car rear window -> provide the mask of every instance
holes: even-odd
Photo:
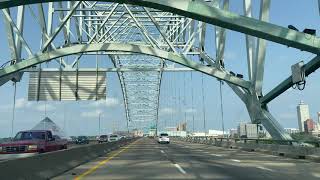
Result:
[[[164,133],[160,134],[160,136],[168,136],[168,134],[167,133]]]
[[[20,132],[15,136],[14,140],[26,140],[39,139],[43,139],[43,141],[46,137],[46,136],[45,132]]]
[[[101,135],[100,138],[107,138],[107,135]]]
[[[119,137],[116,135],[111,135],[110,137],[114,138],[112,137]]]

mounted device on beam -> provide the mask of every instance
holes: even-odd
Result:
[[[299,61],[301,62],[295,64],[291,66],[292,76],[292,83],[295,84],[291,87],[295,88],[293,89],[298,88],[299,90],[303,90],[305,87],[305,82],[306,84],[305,77],[304,63],[303,61]]]
[[[106,100],[106,73],[97,71],[95,72],[64,71],[44,71],[40,70],[37,72],[30,72],[29,80],[28,97],[28,101],[60,101],[69,100],[73,101],[82,100]]]

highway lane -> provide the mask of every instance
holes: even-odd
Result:
[[[227,180],[236,179],[251,180],[264,179],[269,180],[280,179],[305,180],[320,179],[319,163],[316,163],[305,160],[290,159],[281,157],[252,152],[248,152],[232,149],[227,149],[201,144],[194,144],[178,141],[174,141],[169,144],[158,144],[153,139],[143,138],[130,145],[109,153],[69,171],[55,178],[55,180],[76,178],[81,179],[92,179],[96,180],[101,179],[208,179]]]

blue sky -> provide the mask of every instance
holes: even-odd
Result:
[[[101,102],[88,101],[82,102],[46,102],[47,115],[61,127],[65,129],[68,135],[94,135],[98,133],[98,115],[100,111],[103,115],[101,123],[103,132],[110,132],[114,129],[125,130],[126,122],[122,97],[118,79],[115,73],[107,73],[107,102]],[[193,71],[193,82],[190,78],[190,72],[173,73],[165,72],[163,78],[163,83],[161,88],[160,113],[159,123],[160,127],[169,126],[174,126],[176,122],[184,121],[185,112],[189,123],[194,113],[196,130],[203,130],[203,116],[201,74]],[[320,91],[319,75],[317,71],[307,78],[307,84],[304,91],[290,89],[269,104],[270,111],[284,127],[298,127],[297,122],[296,107],[301,99],[309,105],[311,117],[316,120],[316,112],[320,110],[320,101],[317,97]],[[316,29],[320,32],[319,25],[320,19],[316,0],[305,1],[300,0],[271,1],[270,22],[281,26],[294,25],[299,29],[310,28]],[[289,76],[291,72],[290,66],[302,60],[308,62],[314,55],[299,50],[268,42],[266,58],[265,73],[263,92],[268,92],[276,85]],[[28,75],[25,74],[23,80],[17,84],[17,106],[14,125],[15,131],[29,129],[45,117],[44,108],[45,102],[27,102],[27,93]],[[225,56],[225,63],[227,68],[235,72],[247,75],[245,43],[244,35],[236,32],[227,31],[227,40]],[[204,82],[205,112],[207,129],[221,129],[219,90],[219,84],[217,80],[204,74]],[[228,86],[224,85],[223,90],[225,121],[225,129],[234,128],[241,121],[249,121],[248,113],[243,104]],[[11,128],[13,93],[12,82],[0,87],[0,137],[10,136]],[[0,24],[0,64],[6,61],[9,57],[3,21],[1,17]],[[206,51],[215,57],[213,29],[209,28],[207,32]],[[242,14],[242,1],[231,1],[231,11]],[[33,47],[38,47],[40,42],[31,35],[26,37]],[[257,18],[258,1],[254,1],[254,14]],[[38,33],[36,28],[29,28],[25,33]],[[191,88],[194,92],[194,104],[191,103]],[[109,66],[110,62],[101,61]],[[191,122],[187,127],[191,129]],[[31,18],[29,13],[26,18]],[[88,59],[87,64],[92,64]]]

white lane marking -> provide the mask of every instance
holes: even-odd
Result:
[[[161,153],[165,153],[163,152],[165,151],[161,150],[160,149]]]
[[[256,167],[259,169],[266,170],[271,172],[275,171],[274,170],[261,166]]]
[[[186,171],[183,169],[182,168],[179,164],[174,164],[177,169],[183,174],[186,174]]]
[[[242,162],[239,160],[235,159],[231,159],[231,161],[238,162]]]
[[[218,154],[210,154],[210,155],[218,157],[222,157],[222,155]]]
[[[201,151],[201,152],[205,150],[197,149],[194,151]]]

